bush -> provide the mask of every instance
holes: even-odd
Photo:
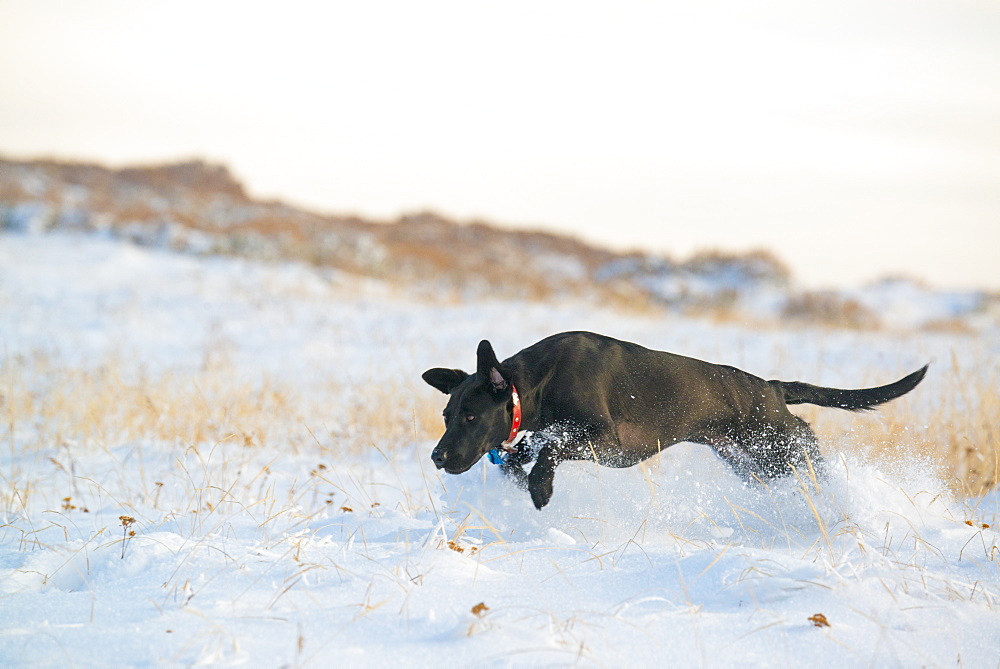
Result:
[[[834,293],[825,291],[810,291],[790,296],[781,310],[781,318],[787,322],[802,324],[857,329],[876,329],[881,325],[875,313],[856,300],[843,297]]]

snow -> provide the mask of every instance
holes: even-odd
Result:
[[[559,466],[552,503],[539,512],[486,461],[461,476],[440,475],[427,457],[434,443],[411,426],[424,406],[443,406],[443,397],[418,379],[427,366],[472,367],[477,341],[488,337],[502,358],[552,332],[584,327],[659,348],[739,366],[762,376],[853,386],[894,379],[932,360],[931,375],[906,402],[928,407],[946,391],[934,365],[954,365],[971,373],[996,354],[996,344],[953,335],[764,330],[653,315],[631,315],[581,304],[415,302],[400,288],[297,265],[187,256],[82,236],[0,236],[0,346],[3,398],[17,382],[39,390],[67,383],[70,375],[115,363],[124,384],[171,375],[221,374],[227,382],[295,389],[295,414],[259,416],[271,427],[266,436],[189,442],[159,435],[53,434],[38,407],[17,410],[5,401],[0,465],[0,665],[494,666],[552,665],[615,666],[995,666],[1000,652],[1000,495],[955,499],[925,461],[904,457],[890,467],[833,443],[831,477],[824,482],[785,480],[765,488],[747,487],[705,448],[685,443],[640,466],[618,471],[580,462]],[[397,423],[404,438],[387,438],[382,423]]]

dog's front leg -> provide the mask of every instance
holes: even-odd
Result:
[[[528,476],[525,472],[522,463],[516,458],[516,454],[512,454],[504,462],[501,466],[501,472],[512,480],[518,488],[525,491],[529,490]]]
[[[549,445],[541,448],[538,452],[535,463],[527,477],[529,493],[536,508],[540,510],[549,503],[553,492],[554,471],[558,461],[555,454],[555,449]]]

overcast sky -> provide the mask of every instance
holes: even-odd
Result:
[[[1000,3],[989,0],[817,2],[797,0],[709,2],[513,2],[249,2],[0,0],[0,153],[17,157],[49,156],[120,164],[200,157],[227,163],[254,195],[278,198],[321,211],[388,219],[412,210],[433,209],[449,216],[567,232],[618,248],[636,248],[682,256],[698,249],[771,249],[808,285],[854,286],[887,274],[908,274],[942,286],[1000,286]]]

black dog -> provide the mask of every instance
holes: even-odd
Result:
[[[485,453],[530,494],[539,510],[551,500],[555,467],[565,460],[593,460],[605,466],[629,467],[654,455],[672,444],[685,441],[709,445],[747,481],[772,479],[795,469],[821,464],[815,434],[806,422],[789,412],[786,405],[805,403],[856,411],[869,409],[909,392],[924,378],[927,366],[888,386],[856,390],[840,390],[796,382],[768,381],[735,368],[650,349],[589,332],[568,332],[548,337],[500,363],[488,341],[480,342],[476,375],[455,369],[433,368],[421,375],[428,384],[451,396],[444,412],[446,430],[431,456],[436,467],[454,475],[469,470]],[[524,473],[523,464],[536,460],[529,474]]]

